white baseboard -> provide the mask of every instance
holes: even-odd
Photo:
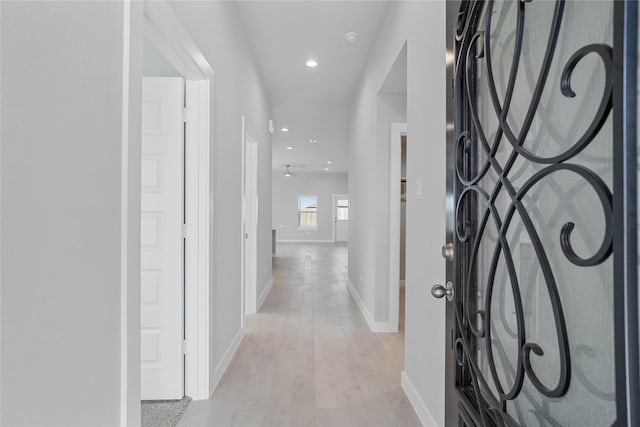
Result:
[[[273,286],[273,279],[272,277],[265,287],[259,297],[257,303],[256,311],[259,311],[262,305],[266,299],[271,290]]]
[[[351,296],[355,301],[363,315],[371,331],[375,333],[393,333],[398,332],[398,328],[397,321],[395,325],[387,321],[375,321],[373,317],[367,308],[366,305],[353,285],[348,278],[347,281],[347,287]]]
[[[334,243],[334,241],[332,240],[308,240],[300,239],[292,240],[286,239],[288,240],[276,240],[276,243]]]
[[[405,371],[402,371],[401,376],[401,387],[407,396],[419,419],[424,427],[439,427],[422,399],[416,389],[413,383]]]
[[[244,337],[244,330],[242,327],[238,332],[225,352],[222,358],[215,368],[213,374],[213,378],[210,385],[210,390],[209,399],[211,396],[216,389],[219,383],[230,364]]]

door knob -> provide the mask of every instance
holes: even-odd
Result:
[[[442,298],[446,296],[448,301],[454,301],[454,287],[452,282],[448,281],[445,286],[440,284],[436,284],[432,287],[431,291],[432,295],[436,298]]]
[[[445,259],[449,261],[453,261],[454,257],[454,247],[453,243],[449,242],[442,246],[442,247],[441,251],[442,255]]]

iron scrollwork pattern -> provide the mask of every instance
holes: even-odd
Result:
[[[525,35],[524,27],[529,1],[517,1],[513,10],[516,14],[512,59],[501,98],[498,93],[492,60],[492,20],[494,1],[470,1],[462,3],[455,34],[455,94],[457,107],[456,120],[456,246],[467,248],[459,269],[456,293],[463,296],[455,302],[456,328],[455,350],[457,363],[465,369],[482,425],[518,425],[507,412],[507,404],[519,396],[526,380],[543,396],[556,399],[566,394],[572,379],[572,363],[567,326],[557,279],[549,259],[549,254],[522,199],[534,193],[539,182],[559,173],[572,174],[591,188],[595,196],[594,201],[604,212],[603,236],[596,250],[587,256],[579,256],[573,245],[575,222],[566,222],[562,227],[556,242],[563,256],[575,266],[586,267],[599,265],[608,259],[612,252],[612,191],[597,172],[574,160],[583,152],[601,131],[612,110],[612,47],[603,43],[594,43],[583,46],[573,53],[562,69],[560,82],[549,79],[551,65],[556,51],[565,11],[565,0],[555,1],[540,67],[519,131],[508,120],[519,71],[524,67],[521,60]],[[604,67],[603,91],[594,116],[584,132],[578,135],[562,152],[551,155],[536,154],[526,143],[545,88],[560,91],[565,98],[576,97],[571,80],[575,69],[584,58],[594,55]],[[554,383],[548,384],[541,380],[532,363],[532,357],[544,357],[546,348],[528,338],[526,327],[520,280],[507,234],[516,216],[530,240],[545,286],[555,327],[559,361],[559,372]],[[515,337],[519,350],[515,361],[512,384],[507,388],[498,375],[491,336],[492,308],[497,268],[500,261],[505,266],[515,314]],[[483,305],[474,306],[471,281],[476,279],[475,271],[478,266],[478,253],[486,235],[489,223],[498,231],[489,266]],[[481,61],[486,69],[486,83],[497,129],[491,136],[484,128],[475,103],[477,66]],[[517,187],[510,176],[516,162],[525,160],[536,165],[536,171]],[[483,343],[490,375],[484,374],[475,357],[474,348]],[[496,178],[493,188],[483,188],[479,183],[490,171]],[[507,209],[499,209],[495,200],[506,195]],[[501,162],[497,155],[497,151],[508,151]],[[464,419],[469,413],[461,411]],[[470,218],[478,212],[477,219]]]

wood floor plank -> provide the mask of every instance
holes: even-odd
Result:
[[[279,244],[273,268],[274,286],[258,314],[247,317],[245,338],[212,398],[208,400],[192,402],[179,424],[184,427],[205,426],[369,427],[381,426],[406,427],[420,426],[420,422],[400,386],[400,374],[403,368],[404,352],[404,322],[400,322],[400,332],[396,334],[373,334],[347,290],[347,247],[343,245],[321,244]],[[405,298],[401,292],[401,304]]]

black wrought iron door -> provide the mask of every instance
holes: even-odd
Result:
[[[471,1],[449,2],[447,13],[450,28],[447,57],[451,87],[448,109],[448,232],[443,254],[447,259],[447,286],[434,286],[434,296],[447,296],[447,426],[596,426],[625,425],[634,419],[635,404],[628,404],[635,391],[629,389],[629,376],[637,375],[637,369],[624,369],[632,354],[622,348],[629,343],[629,303],[623,301],[633,291],[623,270],[628,267],[620,248],[635,238],[635,227],[627,227],[618,220],[628,213],[619,211],[630,196],[622,185],[630,171],[623,167],[630,154],[635,165],[635,114],[631,119],[621,106],[631,90],[635,113],[635,79],[626,74],[625,67],[635,67],[635,52],[623,46],[629,24],[635,37],[635,18],[628,20],[629,3],[618,1]],[[622,132],[632,119],[634,123],[632,137]],[[624,145],[633,138],[633,150]]]

